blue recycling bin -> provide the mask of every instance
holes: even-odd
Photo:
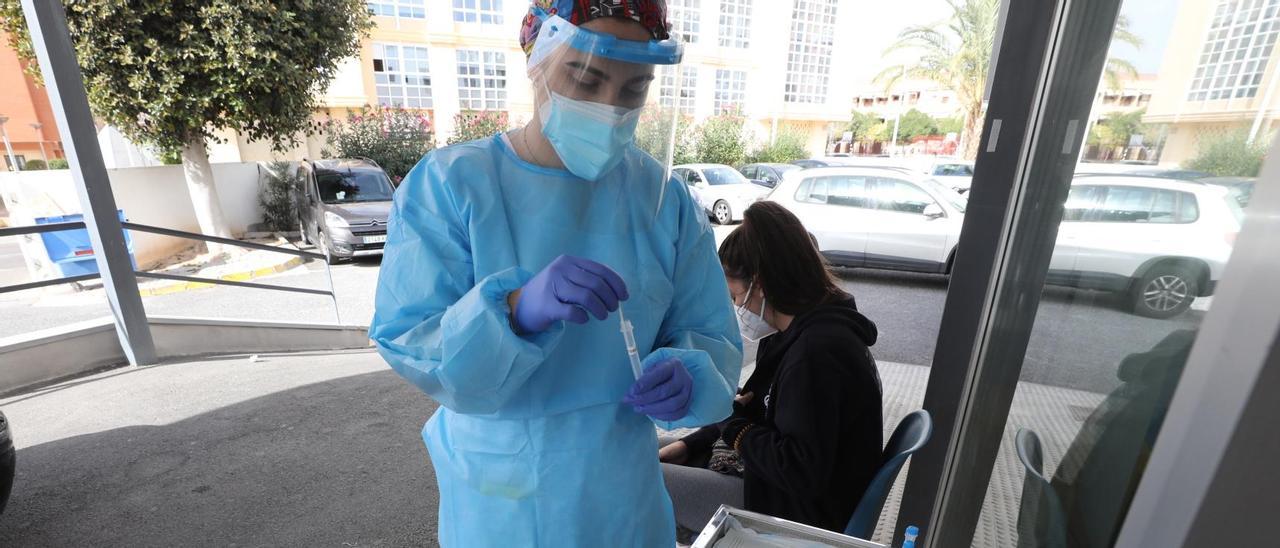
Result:
[[[48,256],[59,271],[61,278],[100,273],[95,257],[95,252],[91,244],[87,228],[41,233],[41,238]],[[83,214],[71,214],[58,216],[42,217],[33,220],[38,225],[83,221]],[[124,231],[125,241],[133,267],[136,271],[136,261],[129,231]],[[125,216],[123,210],[118,210],[118,219],[125,222]]]

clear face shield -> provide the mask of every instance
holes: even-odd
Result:
[[[543,133],[570,172],[588,181],[621,180],[629,197],[653,201],[655,214],[662,203],[671,174],[678,112],[679,78],[664,87],[661,68],[678,66],[683,54],[683,45],[677,40],[630,40],[620,37],[640,34],[638,23],[623,19],[599,19],[593,30],[573,25],[557,15],[540,14],[541,24],[528,61],[528,73],[534,87],[537,115]]]

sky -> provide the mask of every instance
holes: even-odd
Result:
[[[865,53],[879,59],[883,48],[892,42],[902,28],[914,25],[927,25],[944,21],[951,13],[946,0],[908,0],[913,9],[902,9],[902,3],[877,0],[856,0],[858,18],[862,21],[878,21],[882,24],[859,25],[858,43],[866,45]],[[1128,60],[1133,63],[1140,73],[1158,73],[1178,7],[1187,0],[1124,0],[1120,12],[1128,16],[1132,31],[1143,39],[1144,46],[1138,50],[1126,45],[1117,45],[1113,52],[1117,56]],[[866,77],[872,76],[884,65],[892,63],[890,59],[877,60],[876,67],[850,67],[856,72],[867,72]]]
[[[1124,0],[1120,12],[1129,18],[1132,31],[1144,40],[1143,48],[1136,50],[1126,45],[1117,45],[1113,51],[1116,56],[1126,59],[1133,63],[1140,73],[1158,73],[1178,7],[1182,2],[1175,0]]]

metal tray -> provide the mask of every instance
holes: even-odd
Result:
[[[794,522],[761,514],[738,509],[722,504],[715,514],[693,544],[691,548],[710,548],[716,541],[720,540],[728,527],[727,518],[732,516],[744,526],[763,533],[773,533],[795,538],[826,543],[838,548],[889,548],[884,545]]]

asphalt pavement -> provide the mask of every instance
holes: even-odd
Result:
[[[1115,297],[1101,293],[1050,287],[1045,293],[1024,364],[1022,381],[1103,393],[1117,386],[1116,368],[1125,355],[1148,350],[1173,330],[1197,326],[1204,314],[1194,310],[1172,320],[1154,320],[1130,314]],[[338,312],[344,324],[366,324],[371,320],[380,259],[366,258],[330,268],[339,308],[327,297],[231,287],[218,287],[143,298],[148,314],[279,321],[336,322]],[[879,325],[880,341],[871,349],[878,360],[917,365],[931,365],[949,279],[944,276],[854,269],[837,269],[842,285],[856,297],[860,310]],[[101,290],[73,293],[65,289],[0,298],[0,333],[15,334],[105,316],[108,310]],[[256,281],[293,287],[327,288],[329,275],[323,264],[314,261],[289,271]]]

